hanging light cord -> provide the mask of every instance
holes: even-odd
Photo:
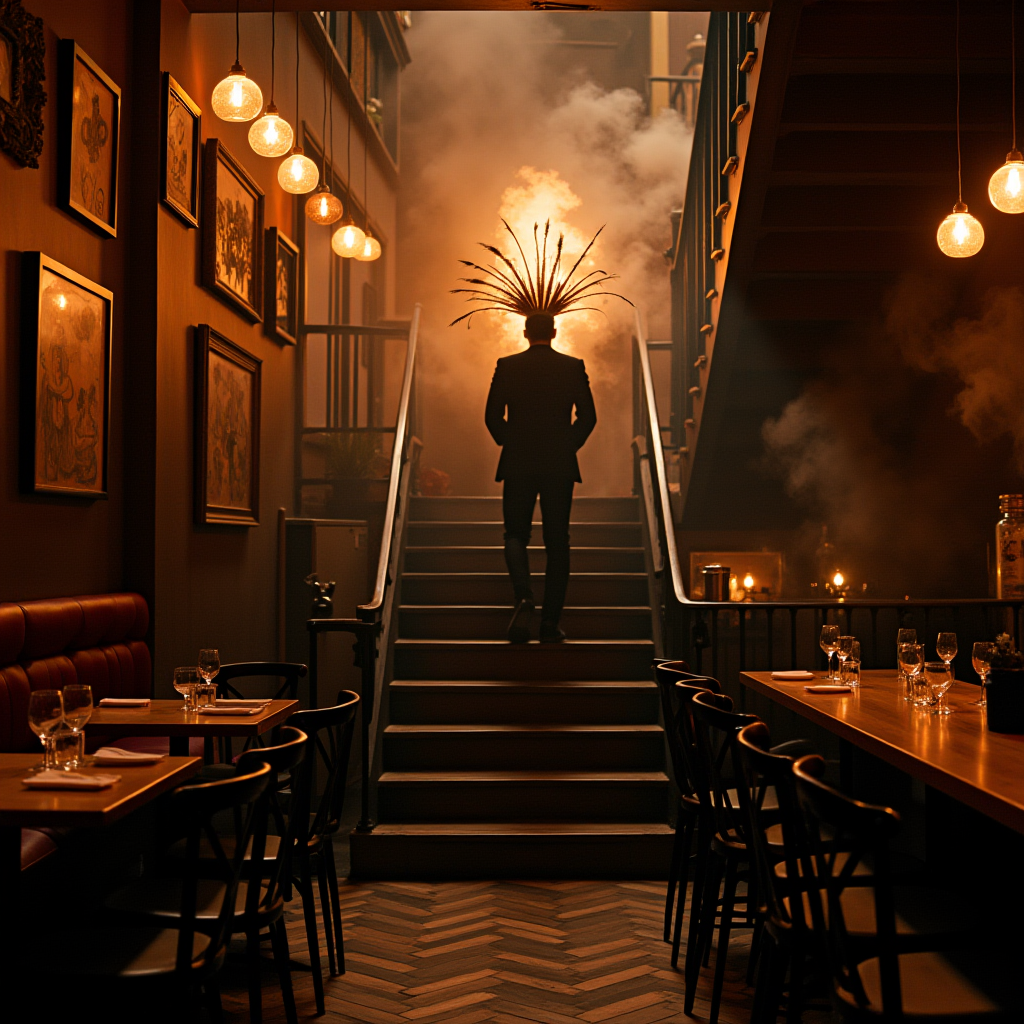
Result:
[[[295,35],[296,49],[296,119],[295,134],[296,144],[298,144],[299,128],[299,82],[300,78],[299,69],[300,45],[300,13],[296,12],[296,31]]]
[[[332,47],[330,56],[332,79],[330,110],[330,152],[331,158],[330,183],[330,187],[333,191],[335,185],[334,172],[333,141],[333,76],[334,54]]]
[[[240,63],[239,59],[240,51],[240,26],[239,22],[240,18],[240,0],[236,0],[236,64]]]
[[[1013,141],[1011,149],[1017,151],[1016,86],[1016,56],[1015,33],[1015,14],[1016,0],[1011,0],[1011,97],[1012,135]]]
[[[324,28],[323,78],[323,98],[324,104],[322,138],[323,169],[322,178],[325,186],[327,183],[326,160],[327,152],[326,147],[327,125],[327,71],[328,49],[328,35],[325,23]]]
[[[368,186],[368,149],[370,133],[370,126],[368,110],[369,99],[368,84],[369,80],[368,65],[368,51],[369,17],[368,12],[365,16],[364,27],[364,92],[363,96],[364,108],[364,221],[367,235],[369,233]]]
[[[958,201],[962,206],[962,166],[960,132],[960,113],[961,91],[960,60],[960,0],[956,2],[956,28],[955,32],[956,54],[956,129],[958,176]]]
[[[350,109],[347,121],[347,141],[346,146],[347,170],[347,174],[345,186],[348,205],[351,206],[351,140],[352,112]],[[351,40],[352,20],[352,12],[350,11],[348,15],[349,19],[349,37]]]
[[[272,53],[271,84],[271,94],[270,99],[271,105],[274,105],[275,87],[276,57],[276,0],[272,0]]]

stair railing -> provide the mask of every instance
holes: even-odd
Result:
[[[382,536],[373,593],[369,601],[357,608],[357,619],[309,619],[306,624],[310,634],[310,688],[313,707],[317,690],[317,639],[321,632],[348,632],[356,635],[356,664],[362,670],[361,717],[361,815],[355,830],[370,833],[375,825],[377,767],[380,759],[380,736],[386,723],[387,685],[391,669],[394,634],[393,628],[401,561],[404,551],[409,495],[415,491],[421,442],[416,435],[415,369],[421,306],[416,304],[410,324],[403,380],[396,421]]]

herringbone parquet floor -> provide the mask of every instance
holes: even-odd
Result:
[[[692,1020],[682,1015],[683,977],[669,968],[669,946],[660,939],[664,883],[524,882],[408,883],[341,883],[348,972],[344,976],[326,980],[327,1022],[366,1024],[475,1024],[486,1021],[516,1024],[643,1024]],[[741,930],[732,942],[721,1024],[747,1024],[752,992],[744,983],[750,932]],[[231,1024],[249,1020],[244,975],[232,964],[224,977],[224,1004]],[[265,1021],[276,1024],[284,1019],[276,976],[268,963],[264,982]],[[293,971],[300,1021],[314,1018],[311,974],[298,969]],[[308,963],[301,914],[290,910],[289,933],[293,960]],[[711,972],[705,970],[695,1008],[695,1018],[707,1018]],[[831,1018],[825,1013],[804,1013],[805,1024],[822,1024]]]

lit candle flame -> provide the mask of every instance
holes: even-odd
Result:
[[[834,576],[832,581],[835,587],[839,588],[843,586],[845,582],[845,578],[841,572],[837,571]]]
[[[748,573],[743,580],[743,584],[744,588],[748,590],[753,588],[754,584],[754,579],[752,575]]]

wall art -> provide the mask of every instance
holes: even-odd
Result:
[[[21,489],[28,493],[53,493],[92,498],[107,496],[107,465],[113,293],[38,251],[23,253],[23,325],[21,403]]]
[[[195,441],[195,517],[198,524],[258,525],[260,431],[261,360],[249,354],[207,324],[200,324],[196,330]]]
[[[296,245],[276,227],[267,228],[265,254],[266,264],[264,329],[269,336],[288,344],[296,344],[298,333],[299,305],[298,298],[299,263],[299,251]]]
[[[74,40],[60,40],[58,203],[104,235],[116,237],[119,140],[121,90]]]
[[[165,73],[163,94],[164,124],[163,155],[161,173],[161,200],[189,226],[199,227],[199,168],[201,137],[201,110],[169,73]]]
[[[45,45],[42,19],[27,13],[19,0],[0,0],[0,148],[22,166],[38,168],[43,145],[43,123],[42,110],[47,100],[43,83],[45,79]]]
[[[217,139],[208,139],[205,145],[203,174],[202,275],[203,284],[238,309],[252,322],[263,320],[263,240],[264,194],[254,180]]]

